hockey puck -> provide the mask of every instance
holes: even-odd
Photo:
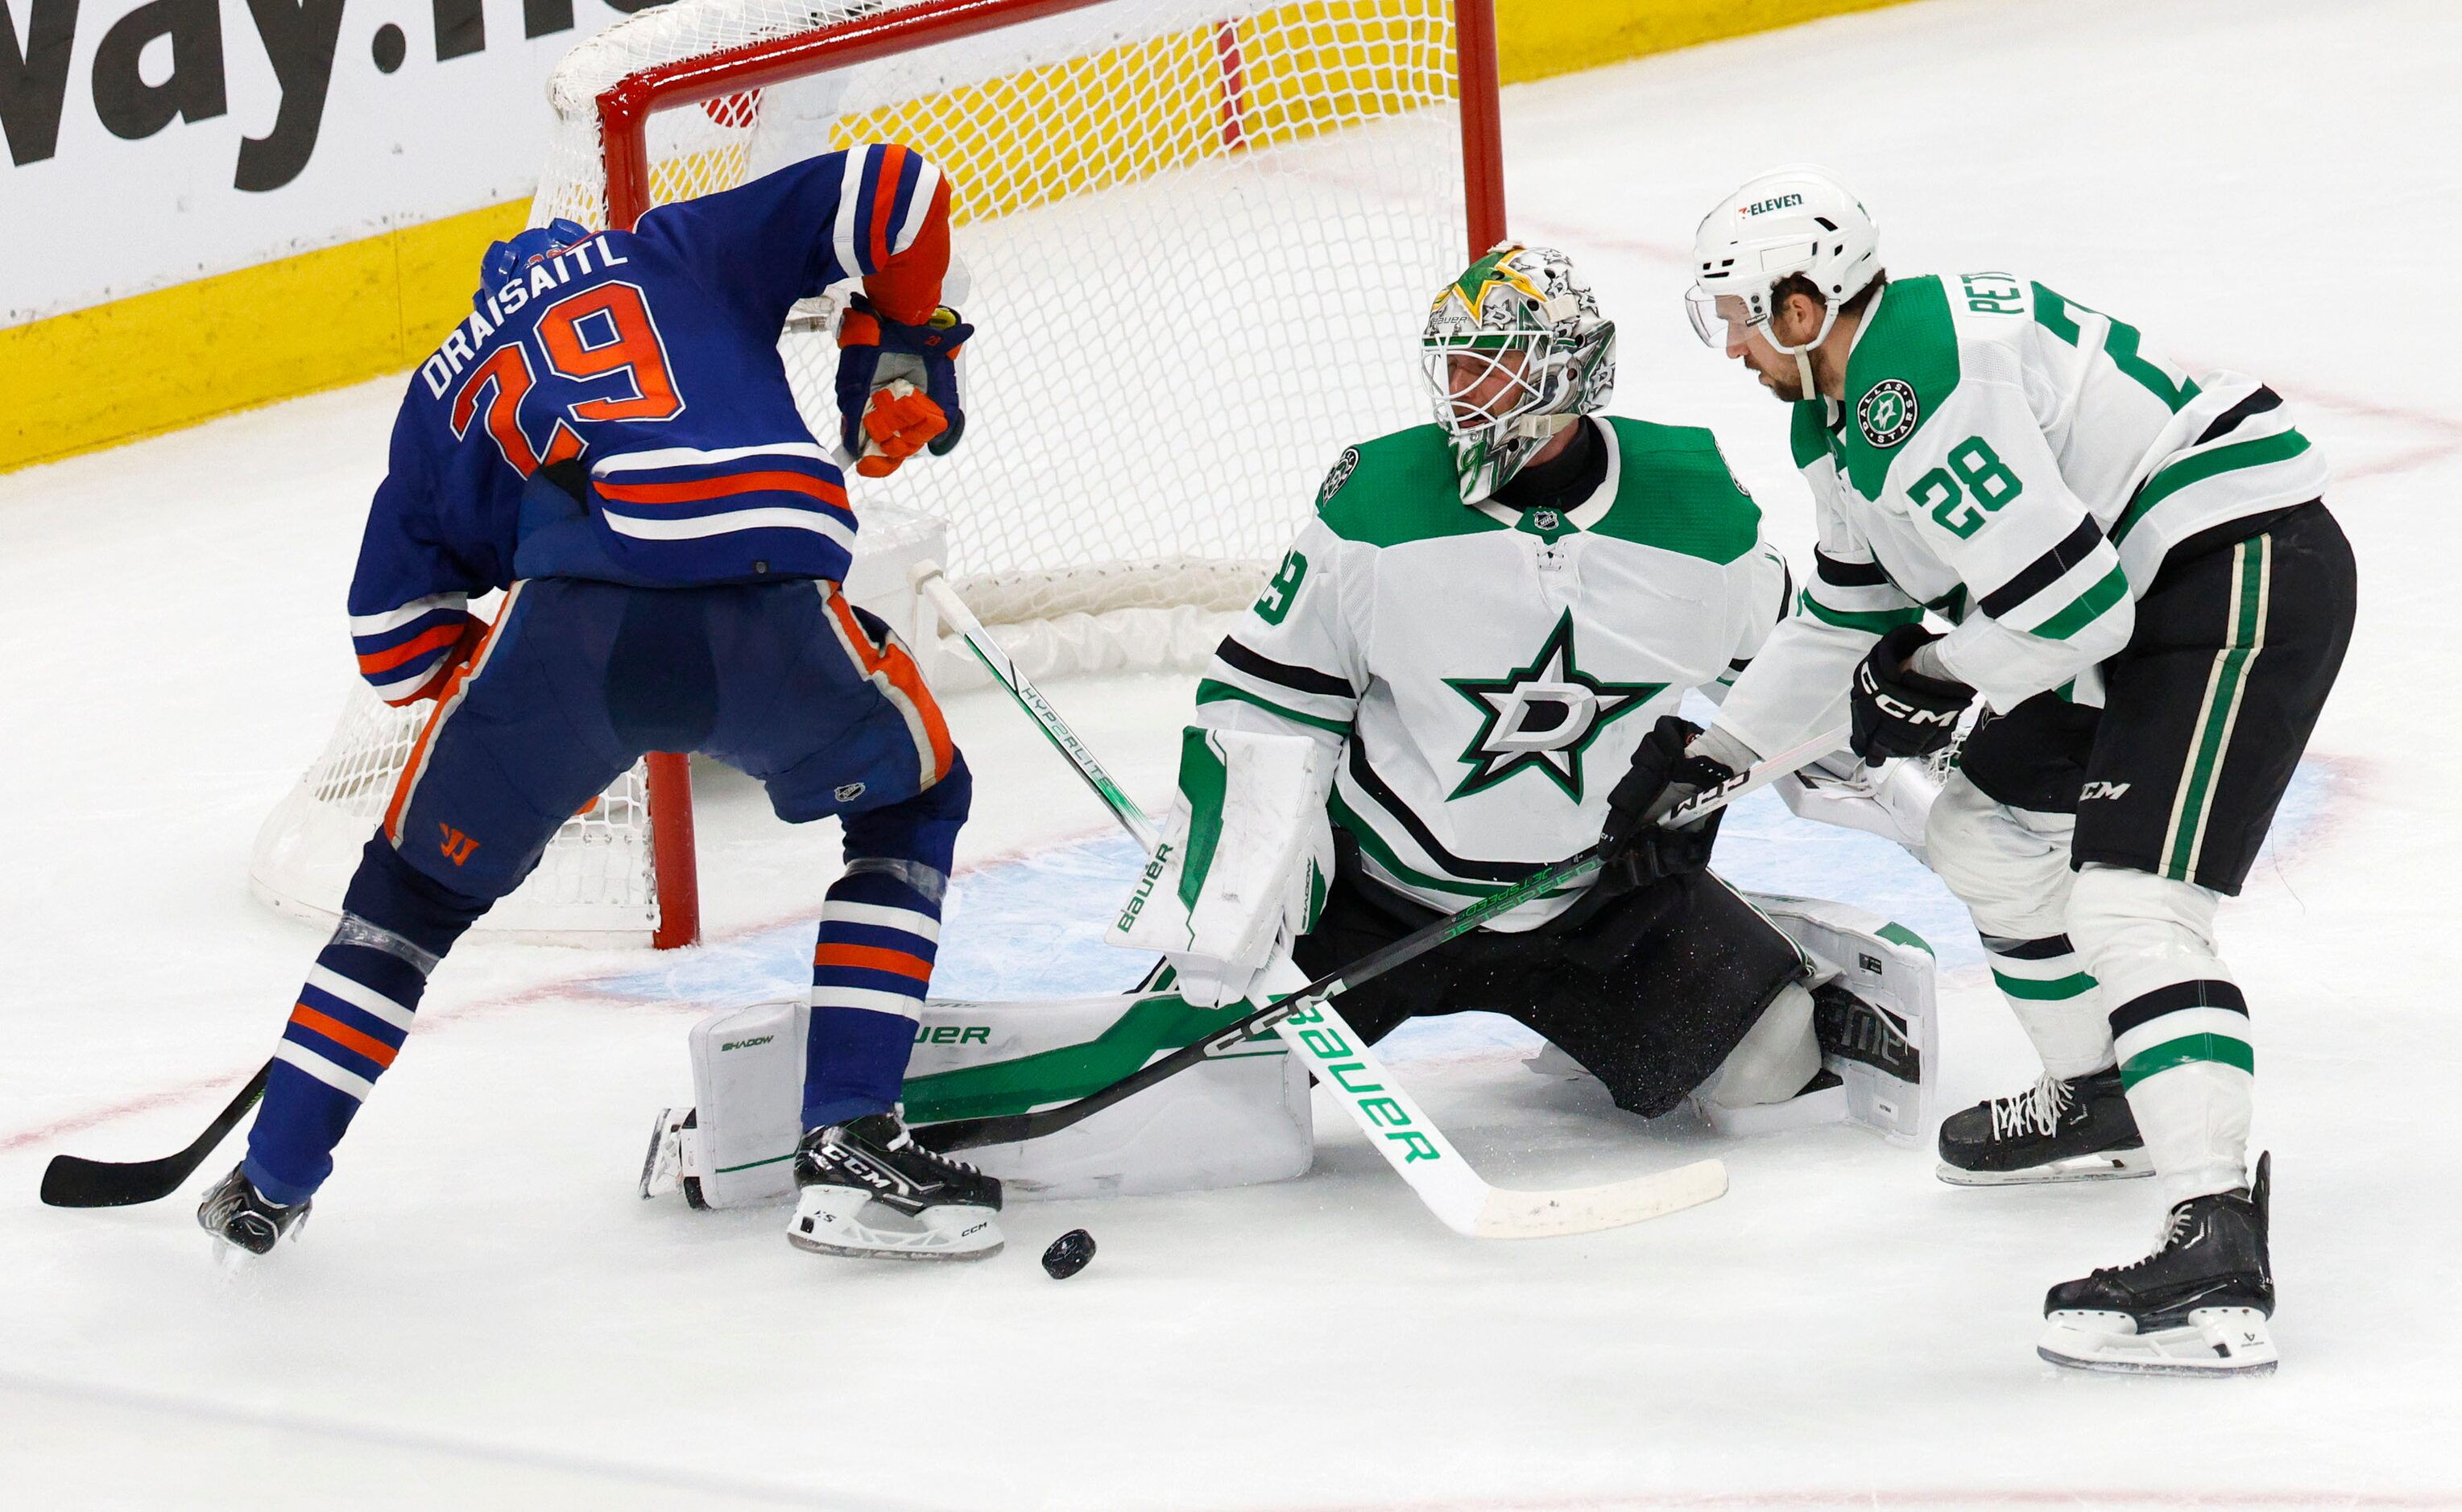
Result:
[[[1067,1279],[1084,1268],[1094,1256],[1096,1249],[1095,1242],[1088,1231],[1081,1228],[1071,1230],[1057,1238],[1044,1252],[1040,1263],[1047,1273],[1054,1279]]]

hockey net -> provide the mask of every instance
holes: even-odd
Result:
[[[875,547],[875,518],[932,520],[953,583],[1030,673],[1196,666],[1260,589],[1344,446],[1425,418],[1415,340],[1433,293],[1502,231],[1490,0],[676,0],[622,20],[569,53],[550,83],[555,124],[531,219],[625,226],[655,205],[719,191],[811,155],[883,140],[917,147],[951,184],[956,259],[946,296],[979,330],[961,361],[968,430],[956,451],[854,485],[861,559]],[[637,856],[645,869],[602,913],[613,933],[637,932],[645,909],[662,945],[698,933],[678,916],[692,861],[659,822],[689,810],[679,760],[662,782],[654,757],[642,799],[611,789],[601,830],[576,818],[526,886],[556,899],[613,893],[613,874]],[[814,300],[790,319],[780,348],[808,425],[833,441],[834,307]],[[301,788],[358,801],[387,782],[371,730],[344,731]],[[955,687],[976,671],[927,626],[896,612],[937,685]],[[588,935],[563,908],[532,933]],[[386,738],[398,767],[416,730]]]

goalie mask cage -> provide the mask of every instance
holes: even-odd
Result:
[[[955,260],[945,298],[979,328],[960,362],[968,428],[958,449],[850,485],[863,525],[858,559],[881,549],[877,521],[936,521],[952,584],[1038,675],[1076,668],[1188,666],[1211,650],[1223,620],[1253,600],[1345,445],[1429,418],[1415,344],[1432,294],[1504,234],[1491,0],[671,0],[574,46],[551,77],[552,138],[531,219],[626,228],[655,205],[722,190],[811,155],[881,140],[918,148],[951,183]],[[534,937],[688,944],[700,933],[686,762],[654,756],[558,835],[536,874],[482,923]],[[259,842],[256,891],[293,911],[331,912],[368,827],[356,810],[378,811],[429,706],[390,712],[364,695]],[[814,300],[790,318],[780,346],[807,424],[834,442],[834,305]],[[269,853],[305,856],[311,829],[327,856],[322,898],[302,897]],[[955,661],[917,648],[937,677]]]

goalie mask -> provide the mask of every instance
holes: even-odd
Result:
[[[1423,372],[1435,399],[1437,419],[1451,443],[1461,502],[1478,503],[1502,488],[1542,447],[1579,417],[1605,405],[1614,383],[1614,326],[1601,315],[1593,293],[1561,251],[1508,242],[1499,245],[1436,295],[1421,337]]]

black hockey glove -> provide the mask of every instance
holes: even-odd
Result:
[[[1963,712],[1976,696],[1974,689],[1962,683],[1931,677],[1909,670],[1907,661],[1919,648],[1940,637],[1917,625],[1906,625],[1888,631],[1857,668],[1850,701],[1850,749],[1868,765],[1877,766],[1890,757],[1930,756],[1950,744]]]
[[[1689,742],[1701,734],[1700,728],[1678,716],[1662,716],[1636,748],[1631,767],[1609,794],[1609,812],[1603,829],[1602,865],[1596,884],[1613,897],[1674,876],[1701,870],[1708,864],[1723,808],[1678,830],[1660,825],[1659,818],[1704,789],[1729,779],[1735,773],[1722,763],[1688,753]]]

